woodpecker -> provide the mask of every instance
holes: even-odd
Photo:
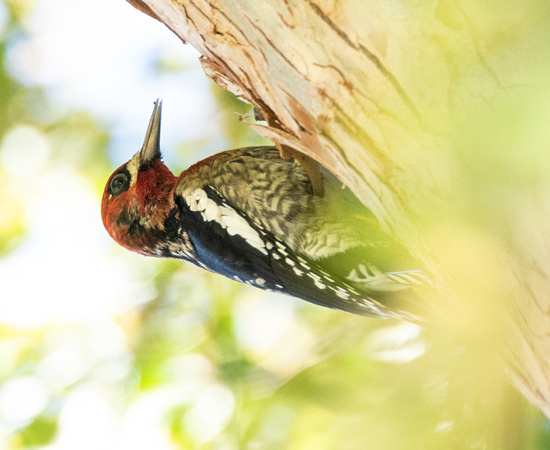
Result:
[[[277,149],[269,146],[241,148],[222,152],[200,161],[176,177],[161,160],[160,135],[162,101],[156,100],[142,148],[126,163],[116,169],[107,182],[102,201],[101,212],[104,225],[110,236],[123,247],[143,255],[181,259],[202,268],[261,289],[287,294],[320,305],[352,313],[381,318],[398,317],[418,322],[422,320],[418,289],[432,285],[428,277],[406,250],[383,232],[378,221],[330,172],[323,169],[324,191],[322,196],[314,194],[310,180],[300,165],[295,161],[282,159]]]

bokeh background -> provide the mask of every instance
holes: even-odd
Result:
[[[179,262],[140,257],[115,246],[102,227],[99,209],[102,191],[109,174],[139,150],[155,98],[164,98],[162,144],[166,162],[176,173],[201,158],[227,148],[264,143],[246,125],[251,109],[207,80],[198,63],[198,52],[182,43],[168,29],[120,0],[12,0],[0,2],[0,331],[0,447],[8,449],[162,449],[193,448],[237,449],[550,448],[549,422],[505,383],[472,380],[468,368],[473,364],[467,351],[430,338],[429,333],[404,322],[370,320],[320,308],[290,298],[261,292]]]

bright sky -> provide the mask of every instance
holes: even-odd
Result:
[[[47,88],[47,93],[60,113],[82,108],[114,125],[113,138],[116,150],[121,152],[121,159],[127,159],[129,151],[138,150],[152,107],[152,103],[157,97],[164,98],[163,143],[167,149],[176,141],[200,138],[210,126],[213,105],[208,93],[209,83],[198,63],[199,53],[189,45],[185,45],[165,26],[136,10],[125,1],[97,0],[38,0],[24,23],[24,30],[30,37],[13,44],[8,53],[9,69],[18,80],[30,86],[38,85]],[[184,73],[151,69],[162,65],[189,69]]]
[[[123,1],[99,0],[38,0],[23,25],[29,37],[15,42],[8,48],[8,70],[26,85],[45,87],[54,111],[60,114],[83,109],[113,126],[113,165],[123,164],[140,147],[154,100],[158,97],[164,98],[163,147],[169,148],[177,141],[200,138],[212,123],[213,106],[208,93],[209,84],[197,62],[198,54],[192,47],[186,46],[164,26],[141,13]],[[143,302],[150,295],[141,283],[129,282],[135,275],[108,253],[111,243],[101,224],[97,194],[69,165],[51,168],[48,161],[52,144],[37,130],[23,124],[10,130],[1,143],[1,161],[11,174],[11,190],[24,198],[30,232],[24,243],[14,254],[0,262],[0,277],[3,281],[0,314],[3,321],[16,326],[32,327],[54,322],[114,313],[132,302]],[[160,61],[177,67],[191,66],[187,73],[150,72]],[[26,282],[29,273],[33,273],[33,283]]]

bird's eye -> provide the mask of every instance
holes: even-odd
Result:
[[[120,172],[114,176],[111,180],[109,186],[109,192],[111,195],[116,196],[124,192],[129,188],[130,184],[130,175],[126,172]]]

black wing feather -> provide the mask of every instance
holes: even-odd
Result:
[[[232,279],[245,282],[260,279],[264,279],[267,289],[274,289],[279,281],[272,275],[269,265],[269,260],[262,252],[248,244],[245,239],[237,235],[232,236],[219,224],[215,221],[205,221],[200,212],[191,210],[182,197],[177,197],[176,202],[180,211],[180,225],[188,234],[195,251],[197,260],[208,269]]]
[[[180,212],[180,226],[187,232],[195,250],[196,256],[202,265],[212,271],[233,279],[244,282],[265,290],[274,291],[297,297],[315,304],[352,313],[377,317],[385,317],[389,315],[381,304],[372,299],[361,294],[348,284],[339,279],[333,278],[316,263],[296,255],[285,243],[275,238],[272,234],[257,226],[247,217],[239,213],[262,239],[265,245],[265,252],[258,249],[248,243],[245,238],[238,235],[230,235],[226,229],[214,220],[205,221],[200,211],[192,211],[182,197],[177,197],[176,202]],[[213,188],[207,186],[203,188],[209,198],[221,206],[228,207],[237,212],[226,200],[221,198]]]

